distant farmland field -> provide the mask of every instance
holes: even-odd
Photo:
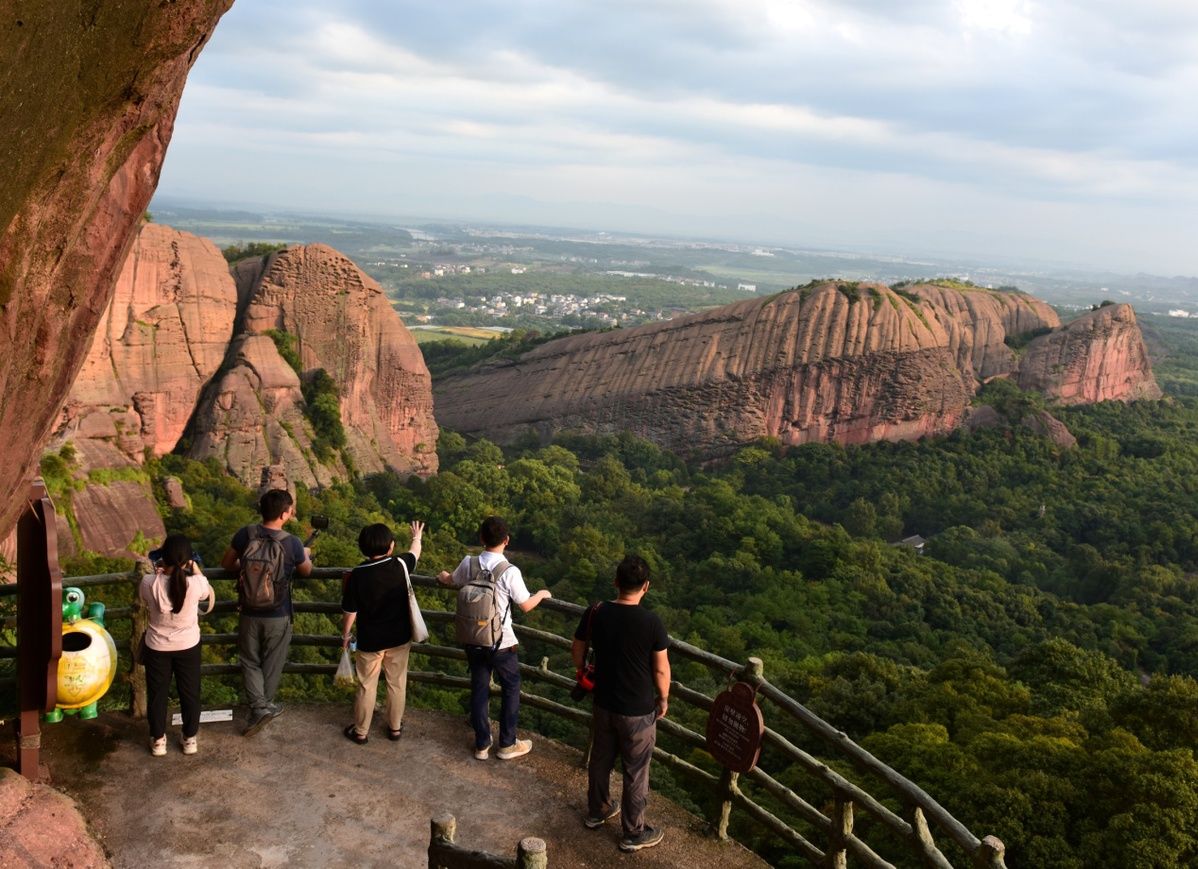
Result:
[[[443,340],[456,340],[470,346],[477,346],[499,337],[503,333],[490,329],[465,326],[419,326],[409,328],[418,344]]]

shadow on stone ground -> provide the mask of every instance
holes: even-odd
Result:
[[[619,819],[594,832],[582,826],[586,781],[577,750],[533,735],[534,752],[515,761],[476,761],[471,754],[471,731],[460,716],[409,709],[401,742],[386,740],[378,716],[368,745],[353,745],[341,732],[351,713],[345,706],[292,706],[254,738],[240,736],[242,720],[202,725],[198,756],[182,756],[173,729],[168,756],[154,759],[148,752],[145,723],[111,712],[92,722],[69,721],[46,729],[46,753],[54,784],[75,799],[116,867],[238,867],[425,866],[430,818],[446,811],[457,816],[457,844],[511,857],[520,838],[534,835],[547,841],[550,867],[759,867],[767,864],[737,844],[716,841],[707,823],[652,793],[648,819],[667,831],[663,844],[631,855],[618,851]]]

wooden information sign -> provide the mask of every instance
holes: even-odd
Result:
[[[755,688],[743,682],[737,682],[716,697],[708,719],[706,734],[707,748],[716,761],[732,772],[747,773],[754,768],[759,758],[765,729],[762,713],[755,701]]]

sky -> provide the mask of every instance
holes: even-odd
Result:
[[[970,256],[1003,263],[1065,264],[1134,273],[1198,276],[1198,1],[1182,0],[461,0],[445,3],[373,0],[236,0],[192,69],[159,187],[159,196],[320,213],[503,222],[748,241],[798,248],[829,247],[913,256]]]

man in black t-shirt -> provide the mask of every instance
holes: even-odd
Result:
[[[252,736],[283,711],[274,700],[288,653],[292,634],[291,579],[296,575],[303,577],[310,575],[313,566],[308,553],[300,539],[282,530],[285,523],[294,516],[294,500],[287,490],[270,490],[262,495],[259,504],[262,521],[259,525],[245,526],[237,531],[222,558],[221,566],[228,571],[239,571],[241,558],[253,537],[271,535],[281,542],[284,553],[283,599],[277,607],[263,610],[240,609],[238,653],[250,714],[244,735]]]
[[[387,685],[387,735],[393,742],[400,738],[405,707],[408,663],[412,639],[409,575],[415,567],[421,552],[424,524],[417,520],[410,524],[412,542],[408,552],[392,558],[395,541],[392,531],[382,523],[365,527],[359,534],[359,548],[368,560],[351,571],[344,587],[341,606],[343,611],[343,649],[349,645],[351,628],[357,623],[358,633],[355,667],[358,683],[354,706],[355,721],[344,729],[344,736],[358,744],[366,744],[377,698],[377,684],[381,670]]]
[[[589,642],[595,653],[594,698],[593,708],[594,736],[588,772],[588,814],[583,823],[589,828],[596,828],[620,813],[623,831],[619,847],[625,851],[636,851],[659,844],[665,833],[644,823],[649,786],[649,769],[656,738],[656,721],[667,714],[671,674],[667,651],[668,636],[659,616],[639,606],[649,587],[649,567],[642,558],[630,554],[617,566],[615,584],[617,596],[613,601],[597,603],[583,615],[574,637],[573,660],[579,670],[584,666]],[[623,791],[619,809],[610,799],[610,777],[618,753],[623,763]]]

